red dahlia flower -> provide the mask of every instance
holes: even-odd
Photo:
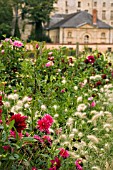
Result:
[[[84,61],[87,65],[89,63],[94,64],[95,60],[94,56],[88,56],[87,59],[84,60]]]
[[[61,157],[65,158],[69,157],[69,152],[63,148],[59,148],[60,151],[59,154]]]
[[[94,56],[88,56],[87,58],[89,62],[89,63],[93,64],[95,61],[95,60]]]
[[[14,126],[16,128],[17,132],[22,133],[20,132],[26,128],[26,124],[25,119],[26,121],[27,116],[23,116],[20,114],[14,114],[16,115],[12,115],[10,119],[10,123],[13,119],[15,121]]]
[[[51,160],[51,164],[52,164],[50,169],[48,170],[58,170],[60,168],[61,164],[61,162],[59,158],[57,157],[56,156],[54,160]]]
[[[37,121],[38,126],[36,127],[39,128],[40,131],[43,132],[49,133],[49,128],[52,126],[53,122],[53,118],[48,114],[46,114],[43,118]]]
[[[2,96],[0,96],[0,106],[4,105],[3,104],[2,100]]]

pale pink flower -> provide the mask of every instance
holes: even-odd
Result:
[[[46,63],[45,66],[48,67],[53,66],[54,65],[53,61],[50,61]]]
[[[88,99],[89,101],[93,100],[93,97],[89,97]]]
[[[3,50],[1,50],[1,52],[3,55],[5,51]]]

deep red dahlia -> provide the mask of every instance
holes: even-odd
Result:
[[[0,101],[2,101],[2,96],[0,96]]]
[[[106,74],[103,74],[102,77],[102,79],[106,79],[107,75],[106,77]]]
[[[94,56],[88,56],[87,58],[89,62],[89,63],[93,64],[95,61],[95,60]]]
[[[3,104],[2,100],[2,96],[0,96],[0,106],[4,105]]]
[[[10,119],[10,123],[12,120],[15,120],[14,127],[16,128],[17,132],[18,132],[22,133],[20,132],[26,128],[26,124],[25,120],[27,119],[27,116],[22,116],[22,115],[18,113],[19,114],[12,115]]]
[[[57,157],[56,156],[54,160],[51,160],[51,164],[52,164],[50,169],[48,170],[58,170],[60,168],[61,164],[61,162],[59,158]]]

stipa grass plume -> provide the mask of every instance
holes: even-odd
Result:
[[[99,139],[94,135],[88,135],[87,138],[95,144],[99,143]]]

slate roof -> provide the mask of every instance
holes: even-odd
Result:
[[[97,20],[97,24],[95,25],[93,25],[93,16],[85,11],[80,11],[80,12],[69,14],[64,16],[64,17],[65,18],[60,21],[54,24],[49,26],[47,29],[52,29],[61,28],[59,27],[64,28],[77,28],[83,25],[88,24],[92,26],[97,28],[101,28],[108,29],[113,28],[113,27],[112,27],[104,22],[98,19]]]

